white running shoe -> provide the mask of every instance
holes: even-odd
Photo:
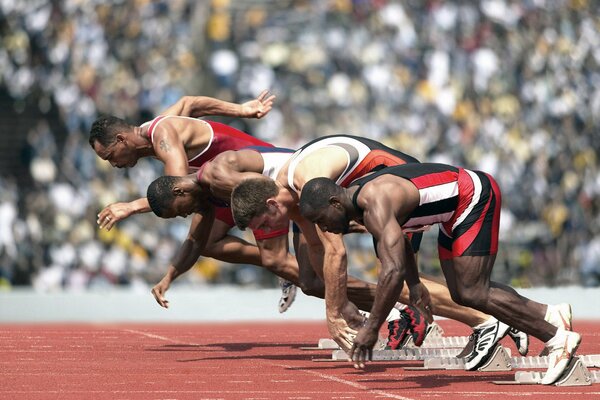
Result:
[[[570,304],[566,303],[562,303],[555,305],[548,305],[548,307],[545,318],[546,321],[560,329],[563,329],[567,331],[572,331],[572,309]],[[550,350],[545,347],[539,355],[540,356],[547,356]]]
[[[516,346],[518,351],[522,356],[526,356],[528,352],[529,339],[527,334],[514,328],[510,328],[508,332],[509,337],[513,340]]]
[[[541,383],[545,385],[553,384],[561,377],[577,350],[581,341],[581,336],[577,333],[571,331],[567,331],[563,329],[559,329],[554,337],[548,342],[546,347],[549,349],[549,366],[547,371],[543,377]]]
[[[498,342],[506,335],[509,329],[509,326],[497,320],[489,325],[474,328],[473,333],[474,345],[470,354],[465,357],[465,369],[470,371],[475,370],[485,363],[493,353],[493,350]]]
[[[279,301],[278,308],[280,313],[283,313],[288,310],[291,305],[294,301],[296,296],[297,288],[293,283],[284,279],[279,278],[279,284],[282,292],[281,297]]]

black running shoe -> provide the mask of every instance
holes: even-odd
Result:
[[[409,338],[409,330],[407,320],[402,317],[399,319],[393,320],[388,322],[388,340],[385,349],[390,350],[396,350],[401,348],[405,345]]]
[[[490,325],[474,329],[473,333],[474,341],[474,346],[472,351],[469,355],[465,357],[465,369],[470,371],[475,370],[487,362],[493,353],[493,350],[498,342],[506,335],[509,329],[509,326],[499,321],[497,321]]]

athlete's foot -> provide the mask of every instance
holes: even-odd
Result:
[[[410,337],[409,332],[408,323],[406,319],[401,317],[401,318],[393,320],[388,322],[388,334],[387,343],[385,349],[392,350],[396,350],[402,348],[406,343]]]
[[[528,352],[529,339],[527,334],[514,328],[510,328],[508,332],[509,337],[514,341],[518,351],[522,356],[526,356]]]
[[[548,305],[548,307],[545,319],[546,321],[560,329],[568,331],[572,331],[572,308],[570,304],[566,303],[561,303],[556,305]],[[539,355],[540,356],[548,356],[549,350],[545,347]]]
[[[541,382],[543,384],[547,385],[555,383],[563,374],[569,363],[572,359],[581,341],[581,336],[577,333],[565,330],[559,328],[556,334],[546,345],[549,351],[549,367]]]
[[[488,361],[492,354],[493,350],[498,342],[506,335],[510,327],[494,318],[494,321],[479,327],[474,328],[472,336],[473,336],[473,348],[470,354],[465,357],[465,370],[475,370]]]
[[[279,278],[279,284],[282,292],[281,297],[279,301],[278,308],[280,313],[287,311],[295,299],[296,295],[297,288],[292,282]]]
[[[407,321],[407,325],[411,333],[412,338],[413,342],[416,346],[421,346],[428,332],[428,323],[418,310],[418,309],[412,306],[408,306],[408,307],[400,311],[401,317]]]

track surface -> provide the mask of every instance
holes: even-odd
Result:
[[[300,347],[315,346],[319,338],[328,337],[324,322],[290,323],[257,323],[232,324],[122,325],[61,325],[55,324],[33,325],[0,325],[0,399],[291,399],[300,400],[323,399],[442,399],[447,400],[471,398],[500,399],[524,397],[528,399],[600,399],[600,383],[585,387],[505,386],[494,385],[491,380],[513,380],[514,372],[477,373],[462,371],[405,371],[402,366],[418,366],[419,362],[379,362],[368,364],[366,372],[354,370],[350,364],[343,362],[317,362],[312,360],[330,356],[331,352],[323,350],[304,350]],[[579,354],[600,354],[600,321],[575,321],[575,329],[584,335]],[[468,328],[451,321],[440,321],[446,336],[469,334]],[[537,355],[543,345],[533,338],[530,354]],[[502,343],[517,353],[512,342],[506,337]]]

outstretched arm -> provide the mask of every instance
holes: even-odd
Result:
[[[162,112],[161,115],[184,116],[197,118],[202,116],[215,115],[232,117],[251,118],[255,118],[259,119],[265,116],[271,109],[276,95],[271,94],[268,90],[264,90],[257,98],[241,104],[233,103],[206,96],[185,96],[180,99],[174,104]]]
[[[202,214],[195,214],[193,218],[187,238],[182,244],[175,256],[166,273],[159,283],[154,286],[151,291],[159,305],[168,309],[168,301],[164,296],[170,285],[177,277],[185,273],[195,264],[206,244],[211,231],[215,215],[214,208],[211,208]]]

